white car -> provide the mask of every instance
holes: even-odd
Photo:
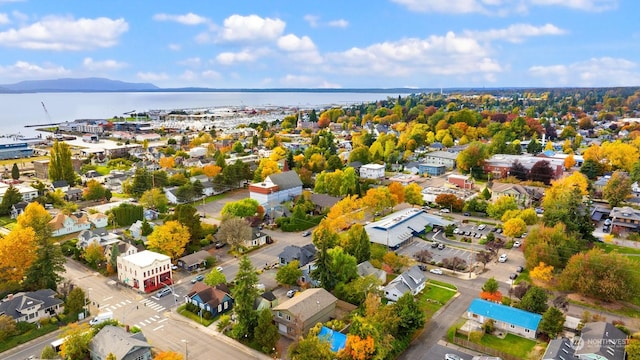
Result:
[[[461,229],[457,228],[455,229],[454,229],[453,233],[455,234],[459,234],[460,230]]]
[[[478,226],[478,230],[484,230],[486,227],[486,225],[484,224],[482,224]]]
[[[219,272],[222,272],[223,271],[223,267],[219,266],[217,268],[216,266],[216,270]]]
[[[430,270],[430,273],[437,274],[437,275],[441,275],[443,274],[442,270],[435,268],[434,268]]]
[[[459,356],[454,354],[445,354],[445,360],[461,360],[463,359]]]
[[[500,255],[500,256],[498,260],[499,262],[504,263],[506,262],[508,258],[507,254],[504,254]]]
[[[440,212],[445,213],[449,213],[450,211],[449,209],[443,208],[445,209],[441,209]]]
[[[513,245],[514,248],[517,248],[521,246],[521,242],[519,241],[515,241]]]

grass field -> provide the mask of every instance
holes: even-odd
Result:
[[[517,358],[526,359],[528,354],[532,351],[536,344],[536,341],[527,339],[510,334],[507,334],[504,340],[492,335],[484,335],[479,344],[519,357]]]
[[[18,159],[12,159],[0,160],[0,166],[4,166],[3,165],[8,167],[13,165],[13,163],[17,163],[19,168],[22,172],[22,163],[26,164],[28,163],[29,165],[32,161],[41,160],[45,160],[49,159],[49,156],[36,156],[34,157]]]
[[[432,317],[434,313],[438,310],[452,298],[456,294],[457,290],[453,289],[449,290],[440,286],[443,286],[449,288],[453,285],[438,282],[439,287],[428,284],[418,298],[418,304],[425,312],[428,320]]]

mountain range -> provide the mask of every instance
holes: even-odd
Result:
[[[132,91],[148,91],[159,90],[160,88],[150,83],[133,83],[114,80],[103,78],[91,77],[93,78],[67,78],[47,80],[34,80],[24,81],[13,84],[0,85],[0,93],[15,93],[38,92],[109,92]]]

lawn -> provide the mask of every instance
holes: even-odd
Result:
[[[0,353],[24,343],[37,338],[46,334],[54,331],[58,329],[58,324],[47,324],[39,327],[41,328],[31,330],[23,334],[16,336],[10,337],[1,342],[0,343]]]
[[[454,285],[436,280],[430,279],[427,284],[431,283],[439,286],[444,287],[457,291],[457,287]]]
[[[519,357],[517,358],[526,359],[528,354],[532,351],[536,344],[536,341],[527,339],[511,334],[507,334],[504,340],[492,335],[484,335],[479,344]]]
[[[0,217],[0,227],[5,226],[12,223],[14,223],[17,221],[14,219],[12,219],[8,216],[4,216]]]
[[[418,298],[418,304],[425,312],[428,320],[432,317],[434,313],[447,303],[457,292],[456,289],[448,290],[439,286],[434,286],[427,283],[427,287],[423,291]],[[451,287],[452,285],[440,283],[438,284],[447,287]]]
[[[202,318],[197,314],[195,314],[187,310],[186,309],[186,304],[182,304],[184,305],[179,306],[177,312],[183,316],[188,318],[207,327],[209,326],[219,318],[219,316],[216,317],[212,319],[208,320],[203,317]]]
[[[597,246],[602,249],[606,252],[609,253],[615,250],[619,253],[622,254],[633,254],[640,255],[640,248],[634,248],[624,247],[612,244],[606,243],[599,243]]]

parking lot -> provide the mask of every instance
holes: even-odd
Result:
[[[469,264],[471,262],[475,262],[475,252],[455,247],[447,246],[445,244],[444,249],[432,248],[433,241],[416,240],[409,245],[399,250],[399,253],[409,257],[413,258],[415,253],[424,250],[428,250],[432,255],[432,260],[436,263],[440,263],[444,259],[457,257],[464,260]]]

